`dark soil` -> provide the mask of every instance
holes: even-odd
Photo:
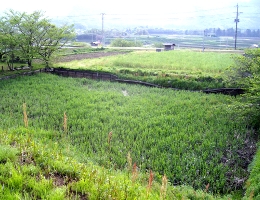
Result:
[[[129,52],[92,52],[90,53],[76,54],[63,56],[58,58],[56,61],[57,62],[68,62],[74,60],[79,60],[86,59],[97,58],[111,56],[122,54],[125,54]]]
[[[222,157],[221,162],[225,165],[229,166],[230,170],[226,173],[227,184],[231,187],[238,190],[243,189],[243,187],[245,183],[248,178],[248,167],[249,165],[252,161],[256,153],[257,149],[257,142],[259,138],[257,133],[256,132],[250,133],[248,131],[246,139],[241,147],[234,152],[233,152],[228,149],[227,148],[224,152],[224,156]],[[236,177],[234,174],[235,170],[237,167],[241,168],[244,172],[245,176],[243,177]],[[228,159],[228,157],[233,157],[233,159]]]

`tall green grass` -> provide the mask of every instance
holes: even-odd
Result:
[[[109,72],[117,74],[121,78],[136,79],[150,82],[169,87],[178,87],[182,89],[201,89],[219,87],[224,87],[226,83],[223,80],[223,74],[227,68],[234,65],[233,59],[231,58],[232,54],[228,53],[202,52],[186,51],[175,50],[177,51],[157,52],[153,52],[139,51],[117,56],[95,59],[89,59],[78,61],[73,61],[66,63],[58,63],[54,66],[60,67],[88,69]]]
[[[173,187],[170,183],[166,183],[168,177],[164,176],[160,182],[153,181],[149,181],[149,174],[138,172],[136,178],[132,180],[132,169],[124,171],[119,171],[112,168],[106,169],[103,167],[95,165],[91,162],[81,163],[77,160],[76,153],[77,149],[72,147],[68,142],[69,141],[65,135],[56,142],[45,136],[53,133],[44,130],[36,131],[32,129],[20,127],[9,131],[0,130],[0,153],[1,157],[0,162],[0,178],[1,186],[0,199],[22,199],[26,200],[37,199],[57,200],[82,199],[111,199],[118,200],[123,199],[152,200],[163,199],[161,200],[172,199],[207,199],[211,200],[216,199],[227,199],[231,197],[230,195],[223,197],[209,195],[206,190],[194,190],[190,187],[184,186]]]
[[[115,67],[119,69],[123,68],[132,69],[137,69],[150,71],[155,72],[159,71],[168,73],[173,72],[177,73],[198,74],[216,75],[220,74],[228,67],[234,64],[234,62],[231,58],[232,54],[228,53],[202,52],[198,52],[185,50],[186,51],[174,50],[176,51],[157,52],[153,52],[139,51],[126,54],[103,58],[87,60],[77,61],[72,61],[68,63],[62,63],[62,66],[66,67],[79,68],[94,68],[100,66],[104,67],[104,69],[108,68],[109,69]]]
[[[26,112],[29,128],[46,130],[51,134],[43,136],[58,141],[65,134],[71,145],[76,146],[81,162],[90,159],[108,168],[125,169],[127,162],[126,156],[130,152],[133,161],[142,172],[151,170],[156,172],[154,179],[158,180],[161,175],[166,174],[170,182],[175,185],[189,185],[197,189],[203,189],[209,184],[208,190],[215,193],[228,193],[241,187],[233,187],[237,177],[247,177],[248,173],[243,167],[243,161],[237,153],[247,136],[246,122],[231,109],[236,99],[228,96],[218,95],[208,95],[198,92],[194,93],[167,89],[160,89],[106,82],[97,82],[85,79],[64,78],[46,74],[41,74],[29,77],[21,77],[14,80],[1,81],[0,118],[0,127],[7,130],[24,126],[23,103],[26,103]],[[64,128],[64,113],[66,113],[66,132]],[[108,135],[112,131],[111,137],[108,144]]]

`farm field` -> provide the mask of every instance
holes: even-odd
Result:
[[[176,44],[177,48],[181,49],[190,48],[195,48],[200,49],[202,50],[204,45],[206,51],[212,49],[228,49],[230,50],[234,49],[235,43],[235,38],[233,37],[228,36],[212,37],[203,37],[203,32],[202,35],[198,36],[186,35],[173,35],[163,36],[161,37],[167,39],[167,41],[171,41]],[[237,40],[237,49],[242,49],[249,48],[254,44],[259,44],[260,42],[260,38],[254,37],[238,37]]]
[[[77,150],[77,158],[82,162],[92,161],[108,168],[124,170],[128,167],[127,155],[131,155],[132,160],[142,172],[152,170],[156,172],[155,179],[159,180],[162,175],[166,174],[170,182],[174,185],[189,185],[197,189],[203,189],[209,184],[208,190],[216,194],[226,194],[243,188],[244,181],[248,176],[247,167],[254,153],[255,147],[249,151],[249,147],[256,143],[250,136],[254,134],[246,128],[246,122],[242,117],[238,116],[234,108],[237,100],[233,97],[221,95],[208,95],[198,92],[176,91],[169,89],[148,88],[140,86],[120,84],[109,82],[100,82],[84,79],[63,78],[48,74],[39,74],[37,75],[1,81],[0,89],[2,96],[0,100],[0,127],[8,131],[24,126],[23,109],[23,104],[26,103],[28,116],[28,127],[38,132],[43,129],[49,133],[45,135],[34,135],[38,139],[46,137],[59,143],[61,137],[66,137],[67,142]],[[246,153],[248,160],[243,159],[241,152]],[[66,127],[63,123],[66,118]]]
[[[138,35],[131,35],[123,39],[130,41],[142,42],[146,48],[153,47],[157,44],[168,43],[172,43],[176,44],[175,49],[181,50],[188,49],[192,49],[203,50],[203,46],[205,49],[205,51],[218,50],[216,49],[223,50],[235,50],[235,37],[227,36],[212,37],[208,36],[203,37],[203,30],[200,35],[173,34],[158,34],[142,35],[136,36]],[[260,45],[260,37],[237,37],[237,50],[242,50],[250,47],[255,44]],[[107,47],[115,38],[106,38]],[[90,42],[92,41],[87,41]]]
[[[199,90],[207,88],[211,88],[228,87],[228,86],[224,79],[226,70],[229,67],[235,65],[232,56],[241,54],[228,53],[204,52],[198,52],[186,50],[177,51],[160,52],[142,51],[133,52],[110,57],[106,57],[94,59],[72,60],[69,62],[62,61],[64,62],[55,63],[53,67],[62,67],[76,69],[86,69],[96,71],[100,71],[113,73],[117,75],[121,78],[127,79],[140,80],[168,87],[183,89]]]

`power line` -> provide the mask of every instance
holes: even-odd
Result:
[[[104,39],[104,17],[105,13],[101,13],[102,17],[102,44],[104,45],[105,44]]]

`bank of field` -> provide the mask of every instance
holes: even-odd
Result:
[[[216,52],[199,52],[184,50],[174,50],[176,51],[155,52],[139,51],[112,57],[107,57],[95,59],[88,59],[77,61],[77,60],[69,62],[55,64],[55,67],[64,67],[78,69],[78,68],[110,72],[116,74],[121,78],[132,79],[136,79],[154,83],[169,87],[175,87],[185,89],[201,89],[228,86],[223,79],[223,75],[228,67],[234,66],[234,61],[232,58],[233,54],[225,52],[224,53]]]
[[[245,168],[246,162],[237,154],[245,147],[245,138],[249,139],[250,132],[246,129],[244,121],[236,115],[236,110],[232,109],[237,100],[229,96],[219,95],[208,95],[197,92],[176,91],[169,89],[148,88],[141,86],[121,84],[110,82],[98,82],[86,79],[65,78],[47,74],[40,74],[36,75],[1,81],[0,118],[0,128],[7,130],[24,126],[23,113],[23,103],[26,103],[26,109],[28,117],[28,126],[32,129],[49,131],[46,137],[59,141],[61,137],[66,138],[69,143],[77,148],[78,157],[83,161],[92,160],[103,166],[118,169],[124,169],[128,166],[127,155],[131,156],[132,162],[136,164],[141,171],[154,170],[157,179],[160,175],[166,174],[172,184],[177,185],[189,185],[195,188],[205,189],[206,185],[210,186],[208,190],[215,193],[227,193],[242,188],[241,180],[245,179],[248,173]]]

